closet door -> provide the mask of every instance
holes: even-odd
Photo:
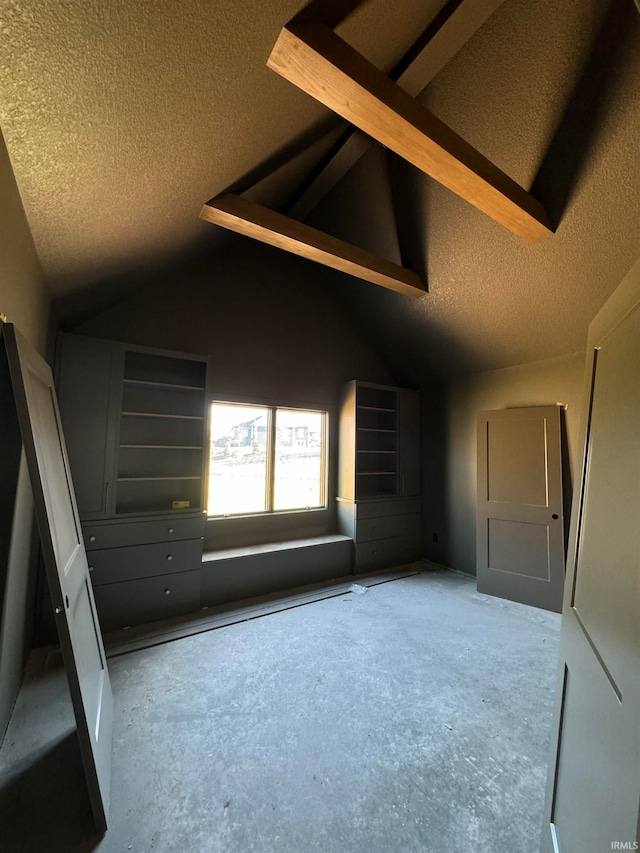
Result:
[[[61,334],[56,385],[81,521],[110,517],[114,490],[112,486],[117,438],[118,391],[122,370],[121,357],[117,348],[109,342]]]

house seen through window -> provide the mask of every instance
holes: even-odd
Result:
[[[323,508],[326,504],[327,413],[323,411],[214,402],[211,406],[211,451],[208,499],[208,513],[210,517]]]

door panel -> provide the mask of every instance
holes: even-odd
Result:
[[[503,571],[548,581],[550,572],[549,561],[549,545],[548,526],[497,519],[489,519],[488,542],[489,565],[493,571]]]
[[[108,820],[111,764],[113,704],[109,679],[88,568],[51,372],[48,366],[10,324],[3,324],[1,329],[12,382],[20,427],[29,473],[42,549],[76,720],[83,762],[95,824],[98,829],[106,830]]]
[[[487,437],[488,501],[547,506],[546,418],[534,417],[529,418],[507,419],[487,419]]]
[[[575,612],[613,677],[625,670],[636,657],[636,652],[626,641],[632,636],[640,618],[637,595],[629,595],[635,569],[637,590],[638,556],[638,537],[619,534],[640,528],[638,485],[640,481],[640,459],[638,452],[640,407],[637,394],[631,393],[640,380],[640,310],[636,312],[602,344],[594,361],[593,403],[589,433],[589,456],[572,599]]]
[[[566,678],[563,702],[563,715],[553,818],[557,846],[560,853],[587,853],[591,851],[610,851],[612,841],[633,839],[629,825],[625,828],[625,815],[632,807],[632,788],[619,792],[619,768],[624,765],[626,745],[616,732],[622,721],[621,705],[593,654],[574,663]]]
[[[640,799],[640,511],[640,267],[638,263],[590,326],[587,366],[589,383],[583,409],[583,469],[571,522],[566,589],[561,631],[559,678],[542,841],[542,853],[571,853],[617,849],[638,849]]]
[[[478,419],[477,579],[478,591],[559,612],[561,608],[564,579],[564,530],[562,500],[562,473],[559,406],[480,411]]]

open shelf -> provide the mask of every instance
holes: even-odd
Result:
[[[125,385],[133,385],[166,389],[196,391],[200,392],[206,389],[202,386],[186,385],[164,382],[135,379],[125,379],[123,380]]]
[[[395,432],[396,428],[396,414],[395,410],[370,407],[358,407],[356,414],[356,425],[358,430],[379,431],[386,431]]]
[[[117,485],[116,514],[131,514],[151,512],[174,512],[173,502],[182,502],[186,501],[190,504],[182,509],[192,510],[202,510],[202,483],[200,477],[186,478],[142,478],[119,479]]]
[[[397,407],[397,395],[395,390],[387,388],[358,385],[356,393],[356,405],[360,408],[366,408],[386,410],[395,412]]]
[[[160,355],[150,353],[130,351],[126,354],[124,375],[125,385],[134,382],[163,386],[183,386],[204,390],[206,378],[206,365],[204,361],[193,359]]]
[[[355,452],[355,499],[369,498],[378,495],[391,496],[397,494],[397,394],[395,390],[384,387],[357,384],[355,391],[356,415]]]
[[[118,477],[118,482],[138,482],[161,481],[184,480],[198,480],[203,479],[199,476],[151,476],[149,477]]]
[[[202,450],[202,445],[183,445],[161,444],[120,444],[120,449],[139,449],[168,450]]]
[[[377,497],[389,497],[397,494],[397,478],[395,472],[369,472],[356,475],[356,500]]]
[[[200,360],[132,351],[126,353],[120,427],[116,493],[116,514],[128,514],[173,511],[173,502],[188,502],[188,510],[200,510],[203,505],[204,435],[206,396],[206,363]]]
[[[122,416],[135,417],[157,418],[190,420],[203,420],[202,416],[183,415],[136,411],[123,411]]]

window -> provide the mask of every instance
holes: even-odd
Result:
[[[208,516],[213,517],[324,508],[326,504],[327,454],[327,412],[323,411],[215,402],[211,404],[211,451],[208,499]]]

